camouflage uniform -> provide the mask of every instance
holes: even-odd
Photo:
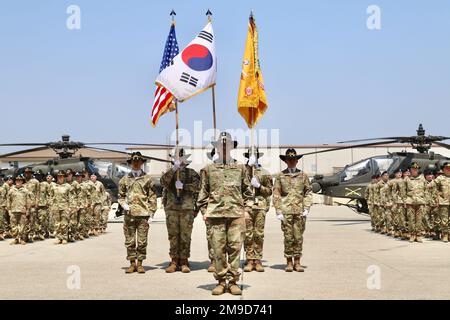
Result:
[[[37,205],[40,182],[34,178],[30,178],[24,185],[31,194],[32,201],[29,213],[28,234],[30,241],[36,236],[36,230],[42,229],[39,224],[39,220],[37,214]]]
[[[52,214],[55,224],[56,238],[61,241],[69,241],[69,219],[70,215],[71,203],[71,186],[66,183],[60,184],[56,183],[50,187],[50,192],[52,203]]]
[[[54,205],[53,201],[51,197],[51,192],[52,188],[57,184],[55,182],[51,182],[49,185],[49,197],[48,202],[49,200],[48,207],[48,214],[49,218],[48,221],[48,229],[50,237],[54,237],[56,234],[56,229],[54,215],[53,216],[54,209]]]
[[[91,201],[90,196],[91,198],[91,191],[93,184],[89,183],[91,181],[89,180],[83,181],[80,185],[79,201],[78,224],[78,233],[84,238],[88,238],[90,229],[90,223],[92,215],[90,213]]]
[[[85,194],[85,199],[87,202],[86,206],[85,219],[85,225],[88,231],[88,235],[93,235],[94,233],[94,223],[93,202],[93,198],[95,195],[95,186],[93,182],[89,179],[86,179],[82,184],[82,189]]]
[[[1,187],[0,185],[0,236],[9,231],[8,217],[7,206],[7,195],[10,188],[8,184],[8,183],[5,182]]]
[[[393,219],[394,230],[398,236],[407,232],[406,216],[405,209],[405,184],[403,178],[395,178],[389,182],[391,186],[392,197],[393,203],[392,211]]]
[[[265,216],[270,208],[270,198],[272,194],[273,183],[270,173],[261,167],[255,167],[253,170],[253,176],[257,178],[261,185],[260,188],[254,188],[254,203],[251,211],[245,220],[246,222],[246,231],[244,244],[247,260],[261,260],[263,256],[264,233],[265,221]],[[250,166],[247,166],[247,170],[250,178],[252,169]]]
[[[170,169],[162,175],[160,181],[163,188],[163,203],[166,216],[166,223],[170,245],[170,249],[169,254],[172,260],[187,260],[190,256],[191,237],[194,219],[197,212],[196,203],[200,186],[200,175],[193,169],[184,167],[179,169],[179,179],[183,184],[183,188],[180,192],[181,201],[177,203],[177,190],[175,187],[175,182],[177,179],[177,173]]]
[[[438,200],[438,196],[435,188],[431,187],[431,181],[426,180],[425,197],[426,202],[424,215],[423,219],[423,223],[424,229],[426,235],[430,236],[432,232],[434,232],[435,228],[434,223],[435,217],[435,213],[437,208]]]
[[[32,195],[30,191],[24,186],[18,188],[14,186],[10,188],[7,197],[7,209],[10,215],[11,233],[12,237],[16,239],[16,242],[21,241],[25,243],[28,239],[29,223],[29,214],[30,210],[34,203]]]
[[[107,226],[109,213],[111,206],[112,203],[111,198],[111,194],[110,196],[109,192],[106,191],[105,190],[103,199],[102,216],[102,223],[101,228],[104,230],[106,230]]]
[[[369,215],[370,215],[371,223],[372,230],[375,230],[375,213],[373,196],[374,194],[374,187],[376,183],[372,181],[366,188],[365,190],[365,194],[364,198],[366,199],[368,207]]]
[[[78,182],[74,180],[70,184],[71,189],[70,192],[70,199],[69,222],[69,240],[79,239],[79,234],[78,221],[80,208],[81,186]]]
[[[93,224],[92,228],[97,231],[99,231],[104,223],[102,214],[103,202],[104,193],[106,192],[104,186],[100,181],[96,181],[94,184],[95,189],[91,197],[92,201],[92,210],[93,218],[92,222]]]
[[[408,228],[410,235],[412,241],[415,237],[420,237],[423,231],[423,217],[425,213],[426,197],[425,192],[427,183],[423,175],[420,175],[416,177],[410,176],[405,179],[406,195],[406,206],[408,221]]]
[[[44,237],[49,235],[49,211],[50,193],[50,189],[51,185],[45,181],[44,181],[39,184],[39,190],[37,202],[37,215],[38,221],[36,224],[36,234],[39,236],[44,236]]]
[[[276,176],[273,191],[273,204],[277,213],[282,213],[284,217],[281,226],[284,236],[284,254],[285,258],[296,258],[302,256],[303,242],[303,234],[305,230],[306,222],[306,218],[302,214],[304,210],[309,210],[312,205],[313,197],[309,179],[307,175],[298,169],[295,170],[295,173],[291,173],[286,169]]]
[[[245,227],[244,212],[250,208],[252,204],[252,192],[250,188],[250,182],[247,175],[245,165],[233,162],[228,164],[218,163],[213,163],[206,166],[201,170],[201,187],[197,203],[198,207],[206,218],[211,230],[211,244],[214,254],[215,270],[214,277],[221,283],[227,280],[227,275],[230,274],[230,281],[234,284],[238,281],[240,273],[239,272],[240,252],[244,239]]]
[[[125,238],[125,244],[127,251],[127,260],[133,261],[137,259],[141,261],[146,259],[148,233],[149,227],[148,219],[157,210],[157,199],[154,186],[150,176],[141,171],[140,175],[135,178],[131,172],[122,178],[119,183],[119,197],[118,202],[123,207],[128,205],[130,210],[125,213],[123,227]]]
[[[384,185],[384,183],[381,179],[379,182],[377,182],[373,188],[373,203],[375,211],[375,215],[374,219],[375,227],[377,232],[382,232],[384,227],[384,210],[382,198],[381,193],[381,189]]]
[[[437,203],[438,207],[436,211],[436,217],[435,222],[438,227],[439,225],[439,230],[441,233],[443,239],[448,238],[449,232],[450,199],[450,176],[441,175],[429,184],[429,188],[433,188],[434,189],[433,193],[437,195]]]

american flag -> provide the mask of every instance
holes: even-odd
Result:
[[[158,85],[155,92],[154,101],[152,110],[151,115],[151,123],[154,128],[160,116],[169,111],[173,111],[173,106],[171,109],[170,107],[173,103],[174,97],[171,92],[164,87],[160,85]],[[173,59],[179,53],[179,49],[176,37],[175,28],[175,24],[172,24],[166,42],[162,60],[159,72],[160,72],[173,63]]]

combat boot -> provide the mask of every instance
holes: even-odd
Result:
[[[2,233],[0,233],[0,241],[6,240],[5,239],[4,234]]]
[[[248,261],[247,259],[247,262],[243,270],[245,272],[251,272],[254,268],[253,260],[249,259]]]
[[[411,243],[415,241],[415,235],[414,234],[410,234],[409,241]]]
[[[26,245],[27,243],[25,240],[21,239],[20,242],[21,245]]]
[[[225,293],[225,290],[226,284],[225,280],[220,280],[218,284],[212,291],[212,295],[221,295]]]
[[[62,244],[65,245],[69,242],[65,239],[63,241],[62,239]]]
[[[264,267],[262,265],[261,260],[255,260],[255,270],[258,272],[264,272]]]
[[[287,265],[285,269],[286,272],[293,272],[293,265],[292,258],[287,258]]]
[[[214,261],[212,260],[209,267],[208,266],[207,272],[212,273],[214,273],[216,270],[214,265]]]
[[[84,238],[80,233],[78,236],[78,239],[82,241],[83,239],[84,241]]]
[[[39,237],[40,240],[44,241],[45,240],[45,236],[42,234],[40,234]]]
[[[165,270],[166,273],[175,273],[173,272],[177,271],[178,266],[177,265],[177,259],[172,259],[172,260],[169,265]]]
[[[237,284],[236,280],[230,280],[229,283],[229,290],[232,295],[242,295],[242,290],[240,288]]]
[[[442,239],[442,240],[444,243],[448,243],[448,234],[443,234]]]
[[[15,239],[11,241],[10,244],[11,245],[15,245],[19,243],[18,239]]]
[[[298,272],[304,272],[304,270],[300,263],[300,257],[295,257],[294,260],[294,270]]]
[[[58,238],[55,242],[55,244],[62,244],[63,240],[59,239]]]
[[[142,265],[143,260],[142,262],[142,260],[138,260],[137,268],[137,272],[141,274],[144,274],[145,272],[145,270],[143,266]]]
[[[129,274],[133,273],[137,271],[136,267],[136,263],[135,260],[130,260],[130,266],[126,269],[125,273]]]
[[[181,265],[181,272],[184,273],[190,273],[190,271],[188,259],[181,259],[180,263]]]
[[[418,237],[417,235],[415,241],[421,243],[423,242],[423,240],[422,236],[418,235]]]

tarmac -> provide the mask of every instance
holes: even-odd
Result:
[[[146,274],[124,274],[127,264],[121,222],[109,223],[107,234],[66,245],[53,245],[53,239],[26,245],[9,245],[9,241],[0,241],[0,299],[143,299],[198,300],[206,299],[225,300],[254,299],[258,300],[275,299],[287,300],[316,299],[450,299],[450,244],[428,240],[423,243],[410,243],[371,232],[369,219],[346,207],[317,205],[312,208],[306,224],[302,264],[307,267],[304,273],[284,272],[283,239],[280,224],[272,210],[267,215],[263,264],[266,268],[264,273],[244,273],[241,281],[244,291],[242,296],[233,296],[229,293],[218,297],[211,295],[211,290],[216,284],[212,274],[205,271],[208,265],[207,248],[204,223],[200,216],[195,220],[190,261],[192,272],[188,274],[177,273],[167,274],[163,271],[169,262],[167,233],[163,211],[159,210],[150,226],[148,252],[148,257],[145,262]]]

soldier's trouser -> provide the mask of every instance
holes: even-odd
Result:
[[[53,217],[55,225],[56,237],[57,239],[62,240],[68,240],[69,222],[69,214],[67,210],[56,210],[56,208],[53,212]]]
[[[384,206],[383,209],[384,212],[383,221],[384,226],[386,227],[388,231],[392,230],[392,207],[390,206]]]
[[[169,255],[173,259],[186,259],[190,257],[191,237],[193,227],[194,219],[194,211],[181,211],[165,210],[166,218],[166,224],[168,232],[168,237],[170,245]]]
[[[374,217],[375,213],[374,210],[374,206],[372,204],[368,204],[368,210],[370,218],[371,223],[371,227],[374,228],[375,226]]]
[[[77,224],[78,233],[84,237],[86,236],[87,238],[88,234],[89,228],[87,224],[86,217],[87,219],[87,209],[85,208],[83,208],[78,211],[78,226]]]
[[[102,223],[101,227],[106,229],[107,228],[108,218],[110,207],[104,206],[102,210]]]
[[[431,213],[432,208],[428,206],[425,206],[424,211],[423,219],[422,224],[423,222],[423,228],[425,232],[429,232],[433,231],[433,229]]]
[[[54,215],[54,209],[50,208],[49,207],[48,222],[48,228],[49,234],[52,234],[56,232],[56,229]]]
[[[418,235],[423,231],[423,218],[425,211],[425,206],[423,205],[407,205],[408,226],[408,230],[411,234]]]
[[[374,223],[376,228],[378,229],[383,227],[383,208],[380,206],[376,205],[375,204],[373,208],[374,212]]]
[[[228,279],[226,278],[229,273],[232,280],[237,281],[239,278],[240,251],[243,244],[245,228],[245,223],[244,218],[208,218],[211,230],[211,245],[213,250],[215,267],[216,270],[214,274],[215,279],[220,281]]]
[[[138,217],[134,217],[127,214],[124,217],[124,222],[123,227],[125,238],[125,246],[127,250],[127,260],[145,260],[146,258],[147,247],[149,226],[148,220],[150,216]]]
[[[391,214],[392,230],[397,231],[401,230],[400,229],[400,222],[399,209],[397,204],[393,204],[393,205],[391,208]]]
[[[78,210],[71,210],[69,213],[69,221],[68,232],[69,238],[72,238],[78,235]]]
[[[49,220],[48,213],[48,208],[46,207],[39,207],[37,210],[37,218],[35,222],[35,231],[36,235],[41,235],[43,236],[48,233],[48,218]]]
[[[284,234],[284,254],[285,258],[300,257],[302,256],[303,240],[303,234],[305,230],[306,222],[306,217],[304,217],[300,214],[286,214],[283,219],[281,223],[281,227]]]
[[[92,225],[91,228],[96,229],[97,229],[101,228],[102,218],[102,213],[101,215],[102,208],[101,204],[95,204],[92,211],[93,215]]]
[[[0,209],[0,234],[2,234],[8,230],[7,227],[6,211],[7,210],[2,207]]]
[[[11,233],[12,237],[18,240],[28,241],[28,233],[29,228],[28,226],[29,220],[26,215],[26,214],[18,212],[15,212],[10,214]]]
[[[29,212],[29,216],[27,226],[27,233],[30,238],[35,236],[36,235],[35,224],[39,223],[38,222],[37,213],[37,209],[33,207],[34,208],[30,208]]]
[[[93,230],[93,208],[90,206],[89,205],[86,209],[86,217],[85,219],[86,227],[88,230],[89,231]]]
[[[211,228],[211,224],[207,221],[205,222],[206,230],[207,243],[208,251],[208,256],[210,261],[213,261],[214,259],[214,252],[212,248],[211,241],[211,237],[212,233]]]
[[[264,234],[265,220],[266,210],[255,210],[254,208],[250,214],[250,217],[245,219],[246,225],[246,229],[244,245],[245,246],[246,256],[247,259],[255,259],[259,260],[262,259],[263,253]]]
[[[443,234],[449,234],[449,222],[450,206],[439,206],[439,207],[436,212],[436,224],[439,225],[439,231]]]

